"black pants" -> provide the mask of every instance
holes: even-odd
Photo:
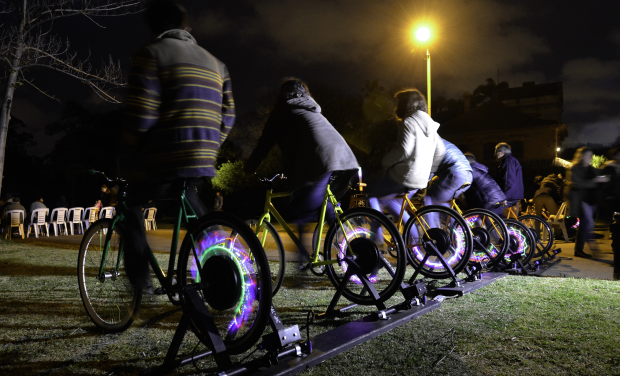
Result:
[[[550,215],[556,215],[558,208],[556,203],[551,195],[544,193],[537,195],[534,199],[535,211],[537,216],[542,217],[543,208],[547,210]]]
[[[191,206],[199,217],[208,213],[207,207],[200,198],[200,194],[204,188],[206,182],[205,178],[188,178],[171,180],[148,184],[130,186],[128,194],[131,198],[127,203],[130,211],[126,216],[127,231],[124,258],[126,272],[131,284],[137,288],[147,288],[151,287],[149,264],[148,245],[146,237],[142,207],[149,200],[156,201],[170,199],[177,200],[182,192],[184,181],[186,185],[185,195]]]

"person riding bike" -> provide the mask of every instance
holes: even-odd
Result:
[[[381,205],[385,206],[389,213],[397,219],[399,215],[402,201],[395,197],[409,191],[410,198],[420,189],[426,188],[430,174],[437,171],[446,153],[446,147],[437,133],[439,126],[427,113],[427,104],[423,94],[416,89],[406,89],[395,94],[397,105],[395,109],[395,115],[400,121],[396,146],[385,155],[382,162],[383,171],[368,180],[368,187],[369,203],[373,209],[381,211]],[[406,211],[403,216],[403,223],[407,222],[409,215]]]
[[[481,208],[489,210],[501,216],[503,215],[503,207],[508,205],[505,194],[493,178],[488,173],[488,168],[484,165],[478,162],[473,154],[469,153],[464,154],[472,168],[472,181],[471,186],[464,194],[468,208]]]
[[[451,207],[451,201],[467,190],[472,182],[472,167],[462,152],[453,144],[441,138],[445,146],[446,152],[436,174],[430,182],[426,192],[425,205],[441,205],[447,207]]]
[[[127,234],[128,252],[124,253],[126,270],[131,283],[136,287],[150,289],[150,277],[146,245],[146,237],[140,205],[150,199],[161,199],[176,195],[185,184],[186,197],[199,217],[207,213],[207,208],[200,198],[200,192],[206,183],[204,179],[215,175],[214,165],[218,150],[234,124],[235,116],[230,77],[226,66],[198,44],[188,30],[186,10],[174,0],[153,0],[145,12],[145,20],[155,40],[141,48],[133,58],[130,72],[122,132],[121,150],[125,153],[123,169],[130,183],[129,190],[133,199],[130,203],[131,213],[126,219],[128,228]]]
[[[249,174],[254,173],[275,145],[279,146],[284,164],[284,172],[287,176],[291,187],[291,198],[287,208],[292,218],[298,223],[301,237],[302,227],[305,223],[317,221],[328,183],[337,199],[347,192],[350,181],[358,171],[359,165],[355,156],[345,140],[321,113],[321,108],[311,95],[307,85],[298,78],[285,78],[281,85],[278,99],[265,124],[264,129],[255,148],[244,165],[245,172]],[[329,202],[326,218],[330,225],[335,220],[334,211]],[[330,184],[330,177],[335,172],[340,172],[336,180]]]

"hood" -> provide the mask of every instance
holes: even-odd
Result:
[[[417,111],[409,117],[404,120],[406,121],[415,121],[420,127],[424,133],[424,135],[428,137],[431,133],[436,133],[441,124],[436,122],[425,112]]]
[[[318,105],[312,97],[304,95],[304,96],[296,98],[291,99],[286,102],[289,107],[303,109],[313,112],[320,113],[322,108]]]
[[[471,167],[482,171],[486,173],[488,173],[488,167],[478,162],[473,162],[472,164],[471,162]]]
[[[157,39],[164,39],[168,38],[177,39],[184,41],[193,42],[191,43],[197,44],[197,43],[193,36],[188,32],[184,30],[180,29],[172,29],[164,32],[157,36]]]

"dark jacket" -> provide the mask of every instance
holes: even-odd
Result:
[[[510,154],[504,156],[500,162],[495,178],[497,183],[504,193],[509,203],[513,204],[524,198],[524,190],[522,174],[522,168],[518,160]]]
[[[490,209],[497,203],[505,200],[506,197],[501,189],[493,178],[488,173],[488,168],[480,163],[474,161],[471,165],[472,169],[473,181],[471,186],[464,194],[469,208],[481,208]]]
[[[568,169],[567,170],[567,177],[568,183],[565,189],[565,195],[569,202],[570,216],[579,217],[582,215],[581,211],[581,203],[585,202],[592,205],[596,204],[598,197],[597,193],[598,185],[593,179],[600,174],[600,170],[590,166],[575,165]]]
[[[547,194],[551,196],[553,200],[557,203],[557,202],[561,201],[560,191],[560,187],[557,183],[557,178],[550,176],[545,177],[540,184],[540,188],[534,193],[534,198],[541,194]]]
[[[354,170],[358,169],[359,165],[352,151],[344,139],[321,113],[321,107],[310,96],[305,96],[278,102],[272,111],[266,123],[262,134],[255,149],[245,164],[244,168],[247,173],[255,172],[262,161],[276,144],[280,147],[284,164],[284,171],[288,176],[292,189],[300,188],[318,180],[324,174],[335,171]]]
[[[612,160],[607,162],[603,165],[603,174],[610,176],[610,181],[605,186],[605,194],[604,198],[607,199],[620,200],[620,161],[617,162]]]
[[[472,168],[470,164],[467,159],[458,147],[442,138],[442,140],[446,148],[446,152],[440,165],[437,171],[437,174],[445,170],[449,170],[450,172],[463,171],[472,171]]]

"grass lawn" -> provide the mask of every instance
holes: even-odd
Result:
[[[611,281],[557,278],[507,277],[462,298],[445,300],[440,308],[303,373],[311,375],[556,375],[562,374],[620,375],[620,283]],[[160,365],[163,360],[181,315],[180,309],[172,306],[163,296],[145,296],[139,318],[125,333],[104,336],[96,330],[86,315],[78,291],[76,272],[77,250],[16,244],[1,240],[0,248],[0,375],[121,375],[136,374],[144,368]],[[307,310],[325,310],[334,291],[326,277],[320,278],[304,275],[305,289],[285,288],[273,300],[286,324],[304,324]],[[317,323],[311,330],[312,336],[363,316],[358,309],[358,314],[338,320]],[[181,351],[188,354],[198,342],[192,334],[188,334]],[[190,364],[175,373],[185,375],[200,373]],[[201,361],[196,364],[205,370],[213,366],[209,361]],[[162,268],[167,265],[166,255],[160,256]]]

